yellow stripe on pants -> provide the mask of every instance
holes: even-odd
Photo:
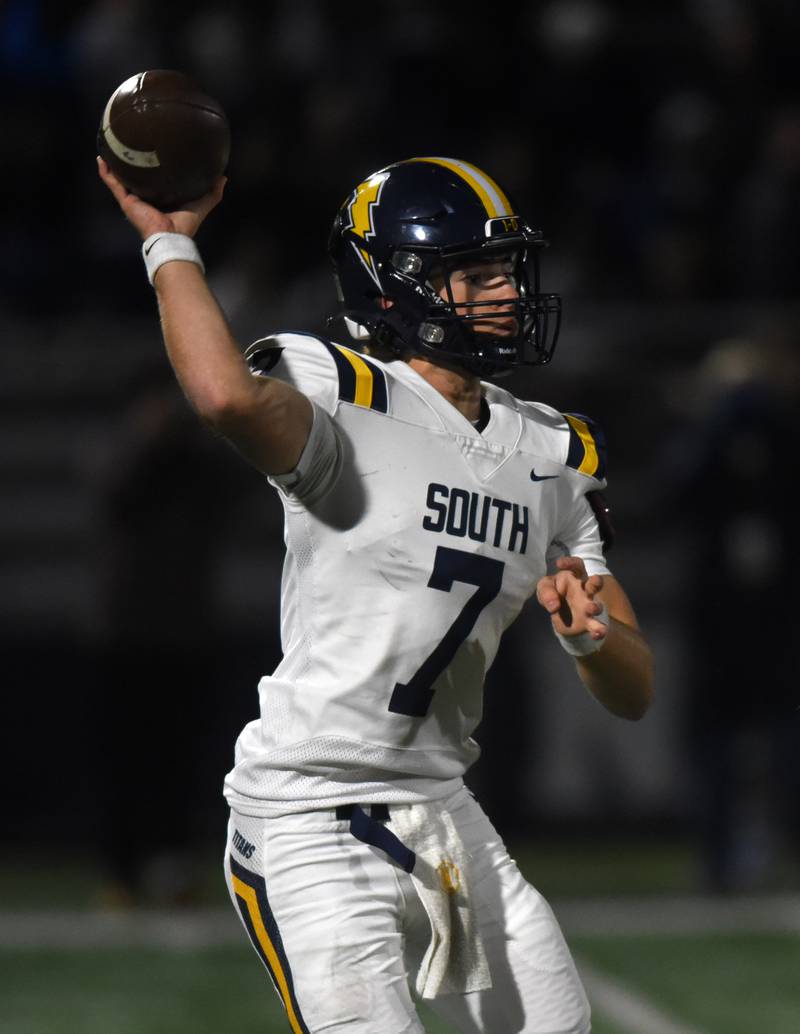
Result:
[[[255,890],[232,874],[232,882],[235,893],[245,902],[258,941],[273,971],[287,1014],[293,1034],[303,1034],[292,1003],[291,997],[283,969],[267,932],[259,909]]]

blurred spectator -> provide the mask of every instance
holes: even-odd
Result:
[[[648,134],[649,150],[643,167],[626,185],[619,204],[619,227],[630,248],[628,259],[637,272],[634,283],[645,296],[666,298],[713,297],[719,293],[721,270],[713,258],[718,252],[720,223],[727,213],[725,206],[730,187],[730,175],[726,162],[729,152],[721,109],[707,93],[681,89],[666,96],[655,108]]]
[[[216,563],[225,523],[250,480],[247,468],[231,457],[229,447],[215,440],[202,428],[178,389],[165,359],[127,389],[128,417],[124,437],[114,452],[105,491],[106,548],[104,558],[106,628],[94,709],[96,757],[95,785],[100,800],[99,849],[106,871],[105,903],[122,904],[146,900],[179,903],[189,900],[196,889],[191,860],[200,830],[197,819],[221,793],[221,768],[213,767],[220,754],[215,741],[226,646],[216,612]]]
[[[796,759],[800,750],[800,719],[794,642],[785,612],[793,597],[791,572],[796,534],[796,508],[790,484],[799,447],[800,359],[795,343],[731,340],[716,344],[684,390],[694,407],[694,418],[672,445],[659,512],[681,522],[687,552],[683,612],[691,666],[689,730],[698,782],[698,814],[706,883],[715,892],[765,888],[780,878],[781,856],[800,847],[799,779]]]
[[[797,293],[797,271],[800,266],[800,104],[773,110],[767,115],[764,133],[752,172],[742,183],[739,207],[730,229],[736,264],[734,271],[735,281],[743,294],[764,298],[795,298]]]

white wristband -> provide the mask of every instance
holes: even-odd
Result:
[[[193,239],[184,234],[167,232],[158,232],[151,235],[143,242],[142,252],[149,282],[153,285],[155,275],[158,269],[164,264],[171,261],[188,261],[197,264],[204,273],[205,268],[198,249]]]
[[[588,631],[572,636],[566,636],[554,630],[557,639],[564,650],[573,657],[583,657],[593,654],[603,646],[605,639],[594,639]],[[610,622],[606,605],[601,603],[602,610],[592,618],[607,626]]]

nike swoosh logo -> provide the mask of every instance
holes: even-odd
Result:
[[[145,255],[148,255],[150,251],[151,251],[153,247],[161,238],[159,237],[155,239],[157,240],[152,241],[150,245],[145,249]]]
[[[560,475],[538,475],[535,473],[535,469],[532,469],[530,473],[530,479],[535,482],[558,478]]]

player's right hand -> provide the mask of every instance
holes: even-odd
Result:
[[[139,233],[143,240],[157,232],[172,232],[194,237],[203,221],[221,200],[227,178],[221,175],[215,183],[212,191],[181,209],[170,213],[164,213],[128,191],[118,178],[111,172],[106,162],[98,155],[97,160],[99,175],[114,197],[123,213]]]

